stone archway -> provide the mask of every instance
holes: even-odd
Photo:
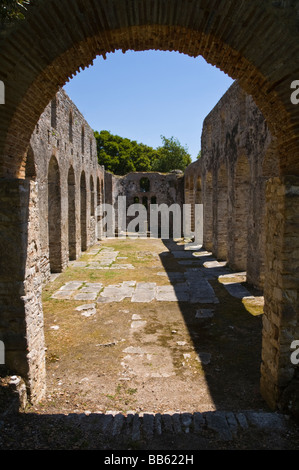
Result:
[[[299,233],[289,230],[297,221],[297,212],[293,210],[299,185],[299,116],[296,108],[290,101],[290,87],[293,80],[298,79],[298,66],[295,58],[299,56],[298,10],[295,4],[288,2],[271,2],[267,0],[252,0],[250,4],[236,0],[220,0],[216,2],[173,0],[136,0],[127,5],[121,0],[54,0],[50,2],[41,0],[28,11],[28,19],[0,35],[0,78],[6,85],[6,105],[0,108],[0,174],[2,178],[18,180],[25,177],[25,157],[31,135],[41,113],[60,87],[81,68],[90,65],[97,55],[103,55],[116,50],[146,50],[153,49],[177,51],[196,57],[201,54],[209,63],[217,66],[233,78],[237,78],[242,88],[252,96],[264,115],[271,131],[278,143],[277,150],[279,157],[280,177],[269,181],[267,187],[267,219],[265,224],[270,245],[267,254],[265,273],[267,321],[279,330],[285,327],[291,311],[292,324],[297,323],[298,313],[298,286],[297,280],[298,250],[292,254],[287,248],[291,242],[289,232],[299,237]],[[265,335],[262,375],[262,390],[269,403],[275,407],[282,391],[294,376],[294,367],[290,366],[284,336],[275,334],[274,329],[268,328],[270,339]],[[12,255],[6,263],[15,274],[14,283],[19,286],[18,272]],[[22,194],[16,191],[14,203],[18,204]],[[270,239],[274,227],[276,231],[276,240]],[[20,213],[20,227],[24,221]],[[2,227],[8,234],[10,227]],[[274,290],[278,296],[274,299],[272,295]],[[289,295],[282,295],[285,289]]]

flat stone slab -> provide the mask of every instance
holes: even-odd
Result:
[[[177,301],[188,302],[190,298],[190,294],[189,289],[187,283],[183,282],[185,283],[179,283],[174,286],[161,286],[157,288],[157,293],[156,300],[161,301]]]
[[[142,282],[136,284],[136,288],[132,296],[131,302],[150,302],[154,300],[155,299],[156,291],[156,284],[154,283],[148,283]]]
[[[202,247],[202,245],[196,245],[192,243],[185,245],[184,248],[185,251],[197,251],[201,249]]]
[[[52,295],[53,298],[64,300],[77,300],[93,301],[109,303],[112,302],[120,302],[126,298],[131,298],[131,302],[148,303],[154,300],[161,301],[201,303],[218,303],[218,300],[211,285],[201,276],[199,277],[197,272],[187,274],[186,279],[184,273],[174,272],[173,285],[159,286],[154,282],[137,282],[133,280],[125,281],[121,283],[104,287],[102,283],[93,283],[81,281],[72,281],[67,283]]]
[[[95,263],[91,263],[87,266],[86,267],[87,269],[104,270],[108,270],[127,269],[135,269],[135,267],[131,264],[115,264]]]
[[[226,261],[222,262],[216,261],[218,260],[214,260],[212,261],[207,261],[203,263],[203,266],[206,268],[212,268],[223,267],[227,266],[227,262]]]
[[[225,441],[231,441],[233,437],[226,418],[224,414],[216,411],[217,412],[209,412],[203,413],[205,417],[207,424],[208,428],[218,433],[221,439]]]
[[[85,267],[87,264],[87,262],[75,261],[74,261],[70,262],[70,264],[71,266],[76,268],[77,266],[78,268]]]
[[[53,297],[51,298],[65,300],[70,300],[74,297],[74,300],[95,300],[96,296],[103,286],[101,283],[88,283],[81,289],[79,288],[85,284],[81,281],[70,281],[63,286],[51,296]]]
[[[95,300],[97,296],[97,292],[93,293],[82,293],[75,295],[74,300]]]
[[[82,293],[97,293],[103,288],[103,284],[101,283],[86,283],[85,287],[84,287],[79,291]]]
[[[92,316],[96,314],[96,304],[92,303],[94,304],[88,304],[82,305],[76,308],[75,310],[81,313],[82,316],[88,317]]]
[[[246,416],[249,423],[256,427],[266,431],[277,430],[282,431],[285,427],[286,424],[284,416],[275,413],[267,412],[247,412]]]
[[[213,279],[215,277],[212,275],[210,275],[210,272],[205,272],[204,268],[197,267],[199,268],[189,268],[185,271],[184,276],[184,277],[186,280],[195,281],[199,280],[201,278]]]
[[[175,258],[184,259],[193,259],[194,257],[194,253],[191,251],[186,251],[176,250],[171,252],[172,254]]]
[[[80,288],[83,284],[83,282],[77,281],[72,281],[68,282],[58,290],[62,291],[73,291]]]
[[[70,300],[72,297],[73,291],[57,291],[51,296],[53,299],[64,300]]]
[[[136,281],[123,281],[122,284],[125,287],[135,287],[137,283]]]
[[[212,303],[216,304],[220,303],[212,287],[206,279],[200,279],[197,281],[187,281],[189,285],[191,295],[190,296],[190,303],[201,303],[208,304]]]
[[[135,269],[135,267],[131,264],[113,264],[111,267],[111,269]]]
[[[59,277],[61,273],[54,273],[50,275],[50,277],[49,282],[53,282]]]
[[[107,303],[114,302],[119,302],[123,300],[128,297],[131,297],[134,291],[134,287],[130,287],[126,284],[120,283],[122,284],[111,285],[104,288],[103,292],[101,292],[100,296],[97,300],[97,302],[103,302]]]
[[[171,286],[158,286],[157,289],[156,300],[159,301],[177,301],[177,298],[173,287]]]
[[[212,252],[204,251],[198,251],[193,253],[194,257],[212,257]]]
[[[244,282],[246,282],[247,277],[247,273],[245,272],[240,272],[236,273],[233,273],[220,275],[219,277],[219,281],[224,284],[231,284],[235,282],[231,282],[233,278],[234,279],[238,279],[239,283]]]
[[[208,365],[210,363],[211,359],[211,354],[206,352],[199,352],[198,355],[198,357],[196,358],[200,363],[204,365]]]
[[[242,284],[236,283],[232,284],[222,284],[229,293],[231,295],[236,298],[241,299],[242,299],[245,297],[251,297],[251,294]]]
[[[214,315],[214,310],[212,309],[200,309],[196,311],[195,318],[200,319],[212,318]]]

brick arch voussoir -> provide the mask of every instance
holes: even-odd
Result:
[[[248,29],[240,27],[236,0],[219,1],[214,15],[207,5],[202,11],[194,1],[188,2],[188,6],[179,0],[162,2],[154,0],[157,5],[156,14],[144,10],[150,21],[144,25],[129,11],[122,9],[122,16],[113,13],[112,3],[116,4],[118,0],[93,2],[86,0],[56,1],[46,2],[41,0],[40,5],[16,33],[1,38],[2,56],[8,61],[8,51],[12,50],[10,60],[17,62],[20,51],[19,44],[27,40],[30,45],[35,43],[41,45],[33,47],[29,56],[27,51],[26,60],[19,60],[16,79],[8,101],[7,118],[0,115],[0,176],[24,177],[24,160],[32,132],[43,110],[60,87],[81,70],[91,65],[97,56],[120,50],[154,50],[177,51],[193,57],[203,56],[209,63],[218,67],[234,79],[238,79],[242,88],[252,96],[264,115],[273,134],[277,139],[280,148],[281,170],[286,172],[291,163],[293,172],[299,171],[298,117],[290,103],[289,92],[292,70],[291,61],[287,62],[283,77],[278,79],[274,59],[278,38],[273,36],[270,42],[272,49],[268,47],[270,32],[274,31],[277,19],[274,14],[271,24],[271,10],[266,10],[267,0],[258,3],[254,0],[248,12]],[[251,14],[258,15],[255,23],[259,29],[259,50],[255,52],[257,61],[253,60],[253,35],[250,29],[249,19]],[[279,37],[280,44],[288,44],[290,50],[296,42],[285,28],[276,33]],[[70,2],[74,8],[70,16]],[[65,22],[67,10],[69,23]],[[49,20],[44,19],[46,10]],[[239,47],[232,44],[238,40]],[[229,15],[225,26],[225,15]],[[49,7],[43,10],[47,2]],[[210,14],[211,18],[210,26],[208,20]],[[99,25],[94,21],[99,18]],[[177,9],[174,16],[174,5]],[[263,30],[262,17],[265,23]],[[8,40],[9,48],[5,47]],[[49,49],[46,55],[46,45]]]

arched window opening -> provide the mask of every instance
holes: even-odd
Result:
[[[30,146],[28,150],[26,159],[25,176],[27,178],[36,178],[36,170],[35,166],[34,155],[32,147]]]
[[[72,143],[73,143],[73,118],[72,111],[70,111],[69,116],[69,142]]]
[[[91,217],[94,217],[95,215],[95,198],[94,185],[93,178],[91,175],[90,180],[90,189],[91,205],[90,204],[91,212]]]
[[[84,126],[82,126],[81,135],[81,150],[82,154],[84,154],[85,146],[85,131]]]
[[[148,178],[144,177],[140,179],[140,188],[141,192],[149,192],[150,190],[150,182]]]
[[[55,129],[56,129],[57,125],[57,101],[56,96],[51,102],[51,127]]]

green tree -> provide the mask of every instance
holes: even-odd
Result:
[[[19,19],[23,19],[27,8],[33,2],[29,0],[1,0],[0,5],[0,24],[2,27],[6,23],[15,20]]]
[[[96,131],[94,132],[97,143],[98,164],[104,165],[107,170],[118,175],[122,175],[136,171],[151,171],[151,160],[155,150],[143,144],[140,144],[127,138],[123,138],[117,135],[112,134],[106,130],[102,130],[100,133]]]
[[[152,166],[154,171],[166,173],[176,169],[184,171],[186,168],[192,161],[190,154],[188,152],[188,148],[181,145],[179,141],[175,137],[167,138],[161,135],[161,138],[164,146],[158,147],[157,152],[158,155]]]
[[[98,164],[104,165],[106,170],[118,175],[124,175],[128,173],[137,171],[142,172],[157,171],[166,173],[173,170],[178,169],[184,171],[187,166],[191,163],[191,158],[187,149],[181,145],[177,139],[173,138],[168,139],[162,135],[163,146],[155,149],[142,143],[138,143],[135,141],[112,134],[106,130],[94,133],[97,143]]]

